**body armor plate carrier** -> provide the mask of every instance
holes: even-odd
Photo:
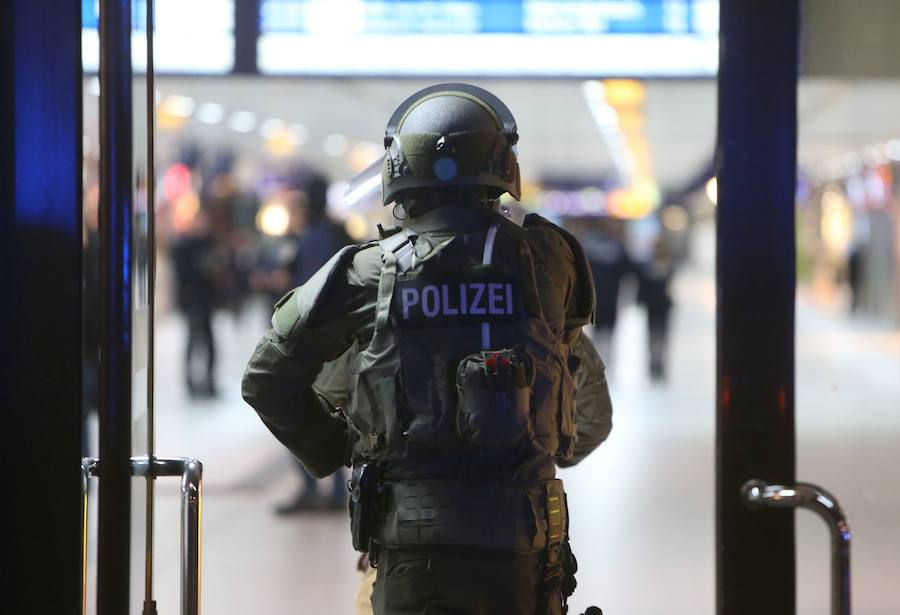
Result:
[[[535,263],[526,230],[497,216],[485,231],[449,236],[420,236],[404,230],[379,241],[383,252],[374,331],[370,344],[354,358],[348,411],[354,442],[354,464],[381,463],[442,455],[462,457],[483,452],[514,456],[543,455],[567,458],[572,454],[575,436],[573,369],[576,365],[563,330],[553,330],[545,319],[537,286]],[[455,545],[529,552],[545,550],[560,543],[566,531],[566,512],[560,480],[513,483],[491,481],[435,479],[386,482],[376,490],[380,495],[372,531],[373,540],[383,546]]]
[[[575,437],[573,368],[576,361],[561,331],[552,331],[543,316],[531,252],[523,229],[503,219],[482,232],[456,235],[436,243],[422,258],[416,255],[416,236],[404,230],[378,242],[383,251],[374,334],[369,346],[357,355],[351,368],[352,377],[349,415],[355,432],[354,459],[384,461],[428,453],[463,454],[479,449],[528,451],[566,458],[571,455]]]

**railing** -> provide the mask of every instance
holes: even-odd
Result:
[[[132,477],[153,477],[180,476],[182,500],[181,523],[181,615],[199,615],[200,611],[201,516],[202,512],[202,464],[197,459],[173,457],[132,457],[131,462]],[[88,478],[98,476],[102,469],[100,461],[96,458],[82,458],[83,556],[86,561],[87,550]],[[85,613],[86,575],[82,585],[82,612]]]
[[[792,486],[770,484],[760,480],[750,480],[743,485],[741,492],[746,503],[753,507],[805,508],[816,512],[828,525],[831,536],[831,615],[851,615],[851,570],[850,563],[851,533],[844,513],[835,497],[823,489],[815,485],[804,483],[798,483]]]

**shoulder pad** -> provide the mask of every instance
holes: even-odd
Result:
[[[326,294],[334,279],[344,272],[356,253],[364,246],[350,245],[341,249],[304,284],[294,289],[281,298],[275,306],[275,310],[272,319],[272,326],[276,333],[285,338],[289,339],[305,326],[316,311],[322,297]]]
[[[495,221],[498,226],[499,231],[515,238],[521,241],[525,239],[525,229],[521,226],[508,218],[507,217],[495,212],[491,212],[491,218]]]
[[[542,216],[536,213],[529,213],[524,218],[522,226],[525,228],[536,226],[544,226],[551,227],[557,230],[562,230],[561,228]]]
[[[584,319],[584,323],[593,322],[595,303],[595,292],[593,284],[593,277],[588,259],[579,241],[569,232],[539,215],[533,213],[525,216],[523,223],[525,229],[532,227],[545,227],[551,229],[563,238],[573,253],[577,276],[578,284],[573,297],[574,305],[574,315]]]

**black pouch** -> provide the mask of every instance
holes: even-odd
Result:
[[[533,440],[534,428],[531,412],[531,400],[534,371],[530,357],[522,350],[517,348],[492,351],[482,351],[466,356],[460,363],[457,370],[457,427],[460,437],[466,442],[488,448],[515,448]]]
[[[351,535],[353,548],[359,552],[368,552],[374,520],[375,500],[377,496],[378,482],[374,466],[367,464],[361,464],[353,467],[351,478],[350,489]]]

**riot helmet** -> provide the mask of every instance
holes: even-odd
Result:
[[[466,84],[449,83],[431,86],[413,94],[400,105],[389,120],[385,133],[384,144],[386,151],[382,164],[382,193],[384,205],[395,201],[401,193],[409,190],[484,187],[492,200],[507,192],[518,201],[520,197],[520,174],[514,147],[518,139],[516,122],[506,105],[491,93],[481,88]]]

